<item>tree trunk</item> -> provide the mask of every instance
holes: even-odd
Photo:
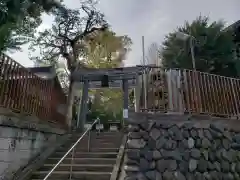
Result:
[[[73,82],[70,81],[68,95],[67,105],[67,109],[66,122],[69,128],[70,130],[72,126],[72,112],[74,100],[74,95]]]

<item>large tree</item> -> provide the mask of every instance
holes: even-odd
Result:
[[[86,44],[87,58],[85,58],[84,62],[88,67],[99,68],[111,68],[118,67],[123,64],[126,55],[130,50],[132,43],[131,39],[127,36],[126,35],[122,36],[117,36],[116,33],[109,29],[105,31],[95,34],[94,37],[90,37],[86,39]]]
[[[0,2],[0,52],[8,50],[16,49],[20,49],[21,45],[25,44],[25,43],[29,42],[29,39],[34,37],[35,30],[41,23],[41,14],[44,12],[54,12],[58,8],[64,8],[59,1],[51,0],[4,0]]]
[[[131,39],[127,35],[122,36],[118,36],[113,32],[107,29],[107,31],[96,34],[94,38],[88,41],[87,51],[88,55],[85,61],[88,67],[99,68],[114,68],[118,67],[122,65],[126,55],[129,51],[132,43]],[[94,97],[92,108],[98,111],[104,112],[110,114],[116,115],[121,111],[122,107],[122,89],[99,89],[97,90],[92,90],[91,93]]]
[[[164,66],[168,68],[181,68],[192,69],[192,62],[189,39],[185,41],[178,38],[177,33],[180,32],[191,35],[193,38],[196,66],[196,70],[217,74],[226,76],[237,77],[237,71],[235,67],[236,62],[232,55],[232,51],[234,47],[232,32],[224,30],[225,26],[223,21],[217,21],[210,23],[208,17],[200,17],[199,17],[191,23],[187,22],[181,27],[179,27],[173,32],[168,34],[163,44],[163,48],[161,54]]]
[[[35,60],[40,61],[50,61],[51,64],[57,64],[62,60],[64,61],[67,67],[70,77],[73,72],[79,68],[85,68],[85,66],[80,60],[87,56],[86,51],[86,40],[91,37],[94,37],[94,33],[101,31],[105,31],[108,26],[107,22],[104,19],[104,15],[95,8],[93,2],[89,1],[90,2],[82,4],[80,8],[73,10],[74,9],[59,10],[56,12],[56,16],[51,29],[47,29],[39,33],[39,34],[35,41],[31,45],[32,49],[38,47],[41,51],[41,55],[35,58]],[[74,98],[73,95],[73,83],[71,80],[69,83],[68,98],[67,122],[70,127],[72,118],[72,107]]]

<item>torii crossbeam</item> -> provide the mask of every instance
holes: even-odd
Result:
[[[138,85],[139,81],[138,80],[139,75],[143,74],[147,67],[145,66],[134,66],[134,67],[112,68],[102,68],[98,69],[92,68],[85,68],[79,69],[76,71],[72,73],[71,80],[76,83],[80,83],[83,84],[83,89],[81,103],[80,112],[78,118],[77,128],[81,130],[83,130],[86,119],[87,109],[87,105],[88,91],[90,88],[94,88],[107,87],[114,88],[119,87],[117,88],[122,88],[124,93],[123,100],[124,101],[123,106],[123,118],[126,119],[128,118],[128,91],[129,87],[139,86]],[[136,103],[139,107],[139,98],[136,98]],[[135,94],[136,96],[140,96],[140,92],[136,91]],[[99,85],[99,82],[101,82],[101,85]]]

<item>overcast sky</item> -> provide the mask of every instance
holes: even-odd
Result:
[[[106,16],[106,18],[116,33],[120,35],[126,34],[132,38],[133,42],[132,50],[127,57],[126,64],[131,65],[139,64],[142,57],[141,42],[141,36],[145,36],[145,43],[146,49],[153,42],[161,43],[167,33],[174,30],[178,26],[182,25],[186,20],[191,21],[201,14],[204,15],[209,16],[212,21],[221,19],[225,20],[228,25],[240,19],[240,0],[167,0],[100,0],[98,7]],[[22,52],[18,52],[13,54],[9,54],[11,57],[25,66],[32,66],[33,64],[28,58],[27,46],[25,46]],[[43,24],[40,28],[50,27],[52,22],[52,18],[44,15],[43,20]],[[65,0],[64,2],[70,7],[75,8],[78,6],[78,0]]]

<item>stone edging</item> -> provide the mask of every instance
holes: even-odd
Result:
[[[128,124],[137,125],[146,125],[151,122],[155,121],[157,123],[171,124],[173,125],[174,124],[181,127],[182,125],[186,126],[186,125],[197,128],[209,128],[210,124],[214,124],[223,129],[228,130],[240,131],[240,121],[235,119],[230,119],[214,117],[203,115],[186,115],[166,114],[159,114],[139,113],[133,113],[127,121]]]
[[[121,166],[121,165],[124,155],[125,148],[127,140],[127,135],[124,135],[118,154],[115,165],[114,166],[110,179],[111,180],[117,180],[118,178],[119,173]]]
[[[65,133],[66,131],[62,129],[58,128],[52,124],[48,122],[44,122],[33,116],[24,116],[13,112],[4,108],[0,108],[0,126],[12,127],[22,129],[26,129],[36,131],[53,134],[58,134],[60,135]]]

